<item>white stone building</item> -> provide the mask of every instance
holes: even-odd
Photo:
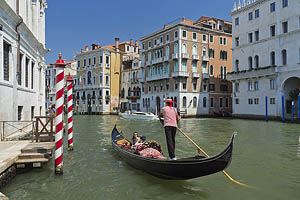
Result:
[[[264,117],[266,113],[266,106],[267,104],[269,117],[280,117],[284,114],[290,116],[292,100],[297,105],[297,92],[300,86],[300,0],[266,0],[248,1],[234,3],[234,8],[231,14],[233,21],[233,72],[227,76],[229,80],[233,81],[233,114],[237,116],[246,117]],[[296,106],[295,115],[299,107]]]
[[[34,116],[45,115],[45,90],[44,71],[46,67],[44,55],[48,52],[45,47],[45,10],[47,7],[46,0],[0,0],[0,95],[0,120],[8,120],[12,121],[23,120],[31,120]]]

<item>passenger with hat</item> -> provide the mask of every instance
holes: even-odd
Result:
[[[161,110],[160,117],[161,115],[164,119],[164,126],[166,138],[167,145],[169,156],[172,160],[176,160],[175,153],[175,138],[177,127],[177,121],[180,120],[180,116],[176,109],[177,108],[172,107],[172,103],[177,103],[171,99],[164,99],[164,102],[167,104]]]

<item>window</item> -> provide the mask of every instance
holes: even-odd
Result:
[[[214,41],[214,36],[212,35],[210,35],[210,43],[213,43]]]
[[[35,64],[33,61],[31,64],[31,89],[35,88],[34,87],[34,68]],[[50,83],[50,80],[49,81]]]
[[[221,96],[219,99],[219,107],[222,108],[223,106],[223,98]]]
[[[186,44],[183,44],[182,47],[182,53],[187,53],[187,48]]]
[[[270,64],[271,66],[275,65],[275,53],[273,50],[270,54]]]
[[[254,104],[259,104],[259,98],[254,98]]]
[[[197,79],[194,79],[193,82],[193,90],[196,91],[197,89]]]
[[[154,46],[157,45],[157,40],[155,38],[154,42]]]
[[[220,79],[223,79],[223,66],[221,66],[220,69]]]
[[[90,67],[91,63],[91,58],[89,58],[88,60],[88,64]]]
[[[259,90],[259,83],[260,82],[256,81],[254,83],[254,90]]]
[[[148,41],[148,48],[151,48],[152,44],[151,45],[151,41]]]
[[[225,38],[223,38],[223,45],[227,45],[227,39]]]
[[[203,107],[206,108],[206,97],[203,97]]]
[[[183,106],[181,107],[186,108],[186,106],[187,100],[185,96],[183,98]]]
[[[259,41],[259,30],[258,30],[256,31],[255,31],[254,35],[255,33],[255,41]]]
[[[4,79],[5,81],[9,81],[9,67],[10,69],[9,57],[10,45],[4,41],[3,44],[4,42],[3,47],[3,71]]]
[[[215,91],[215,84],[209,84],[209,91]]]
[[[252,33],[248,33],[248,42],[251,43],[253,42],[253,33],[251,32]]]
[[[188,61],[184,60],[182,62],[182,71],[186,72],[187,70],[187,62]]]
[[[227,92],[228,90],[228,85],[222,84],[220,86],[220,90],[223,92]]]
[[[209,56],[210,58],[214,58],[214,50],[215,49],[211,48],[209,50]]]
[[[183,82],[182,85],[182,89],[185,90],[186,90],[186,82]]]
[[[86,64],[86,59],[82,60],[84,61],[83,65],[85,68]]]
[[[143,51],[145,48],[145,44],[143,42],[142,47]]]
[[[235,92],[239,92],[239,83],[235,83]]]
[[[105,77],[106,85],[109,85],[109,76],[107,76]]]
[[[287,63],[287,52],[284,48],[282,51],[282,65],[286,65]]]
[[[29,85],[29,80],[28,82],[29,78],[29,60],[30,59],[26,58],[25,63],[25,87],[28,87]]]
[[[192,35],[192,39],[195,40],[197,40],[197,33],[194,32]]]
[[[197,72],[197,62],[193,62],[192,64],[193,68],[193,70],[192,68],[193,72]]]
[[[282,31],[283,33],[287,33],[288,31],[288,22],[286,21],[287,22],[283,22],[282,25]]]
[[[174,47],[174,54],[177,54],[178,52],[178,44],[176,43]]]
[[[210,65],[210,72],[209,70],[210,76],[212,76],[214,75],[214,69],[213,65]]]
[[[163,41],[163,37],[160,37],[160,42],[162,45]]]
[[[22,120],[22,114],[23,106],[18,106],[18,121]]]
[[[253,67],[252,57],[250,57],[252,56],[248,57],[248,68],[251,70]]]
[[[110,63],[110,61],[109,56],[106,56],[106,65],[109,65]]]
[[[275,104],[275,98],[270,98],[270,104]]]
[[[197,106],[197,97],[194,97],[193,100],[193,108],[196,108]]]
[[[206,56],[206,47],[203,47],[202,51],[202,55],[205,56]]]
[[[258,9],[256,10],[255,11],[255,18],[259,18],[259,9]]]
[[[276,28],[275,30],[275,25],[271,25],[273,26],[270,26],[270,36],[273,37],[274,37],[276,33],[275,34]]]
[[[270,79],[270,89],[275,89],[275,79]]]
[[[206,35],[202,35],[202,41],[205,42],[207,41]]]
[[[95,66],[96,62],[96,57],[93,57],[93,63]]]
[[[288,0],[282,0],[282,7],[284,8],[288,6]]]
[[[197,50],[197,46],[195,44],[192,48],[192,51],[193,55],[198,55]]]
[[[235,104],[239,104],[239,99],[237,97],[235,100]]]
[[[238,47],[239,45],[239,37],[236,37],[235,40],[235,46]]]
[[[248,19],[250,22],[253,18],[253,12],[249,12],[251,13],[248,13]]]
[[[167,37],[166,38],[167,42],[169,41],[169,34],[165,36]]]
[[[249,105],[253,104],[253,99],[251,98],[252,99],[248,99],[248,104],[251,104]]]
[[[185,38],[187,37],[187,33],[184,29],[182,32],[182,37]]]
[[[239,70],[239,60],[235,60],[235,68],[238,73]]]
[[[176,30],[174,33],[174,38],[177,38],[178,36],[178,32]]]
[[[19,60],[20,64],[18,78],[18,85],[21,85],[22,83],[22,68],[23,58],[23,54],[20,53],[20,57]]]
[[[210,107],[214,107],[214,98],[210,98]]]
[[[239,18],[237,18],[239,17],[235,18],[235,25],[238,26],[239,24]]]
[[[253,89],[253,83],[254,82],[250,81],[248,83],[248,91],[252,91]]]
[[[254,59],[255,61],[255,68],[258,68],[259,66],[259,56],[257,54]]]
[[[273,3],[270,4],[270,12],[274,12],[276,10],[276,6],[274,5],[276,5],[274,1]]]
[[[103,56],[100,56],[99,59],[99,63],[102,64],[103,62]]]

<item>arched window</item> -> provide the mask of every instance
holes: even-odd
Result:
[[[186,108],[186,106],[187,100],[185,96],[183,98],[183,103],[182,107],[185,108]]]
[[[125,98],[125,89],[123,87],[121,95],[123,97],[121,98]]]
[[[176,43],[174,47],[174,54],[177,54],[178,52],[178,44]]]
[[[143,107],[145,107],[145,99],[143,97]]]
[[[282,65],[286,65],[287,63],[287,53],[286,49],[283,49],[282,52]]]
[[[203,47],[202,51],[202,55],[205,56],[206,56],[206,47]]]
[[[192,48],[192,51],[193,55],[198,55],[197,50],[197,46],[195,44]]]
[[[212,77],[214,74],[214,69],[213,65],[210,65],[210,71],[209,72]]]
[[[131,88],[129,86],[128,91],[128,96],[131,96]]]
[[[166,49],[166,56],[169,56],[169,46],[167,46]]]
[[[203,96],[203,107],[206,108],[206,106],[207,102],[205,101],[207,101],[205,96],[204,98]]]
[[[193,100],[193,108],[196,108],[197,106],[197,97],[194,97]]]
[[[257,54],[254,59],[255,61],[255,68],[258,68],[259,66],[259,56]]]
[[[235,66],[237,73],[239,70],[239,60],[235,60]]]
[[[93,83],[91,81],[91,71],[88,71],[88,78],[87,76],[88,80],[88,84],[89,84]]]
[[[275,65],[275,53],[273,50],[270,54],[270,64],[271,66]]]
[[[183,44],[182,47],[182,53],[187,53],[187,48],[186,44]]]
[[[249,69],[252,69],[253,68],[252,57],[250,57],[252,56],[248,57],[248,65]]]

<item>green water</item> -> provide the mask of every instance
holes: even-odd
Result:
[[[19,175],[6,187],[0,191],[8,196],[10,200],[20,200],[53,199],[60,200],[133,199],[170,199],[174,200],[188,198],[189,200],[210,199],[214,200],[239,199],[247,200],[249,199],[296,200],[300,199],[300,157],[297,156],[298,140],[300,134],[299,125],[274,122],[214,119],[182,119],[179,126],[198,144],[210,155],[216,154],[223,150],[229,141],[232,133],[237,130],[238,134],[235,140],[232,163],[226,171],[234,178],[239,181],[256,187],[256,189],[245,188],[231,182],[221,173],[185,181],[171,181],[159,179],[132,168],[118,158],[111,148],[110,135],[118,116],[79,116],[74,118],[74,152],[64,152],[64,174],[60,176],[54,174],[54,163],[53,159],[41,169],[35,169],[29,172]],[[131,137],[133,130],[137,131],[141,135],[146,135],[148,139],[153,139],[160,142],[166,155],[167,153],[165,139],[162,126],[156,121],[128,120],[121,119],[117,121],[118,127],[126,137]],[[176,138],[176,157],[194,156],[197,150],[178,132]]]

